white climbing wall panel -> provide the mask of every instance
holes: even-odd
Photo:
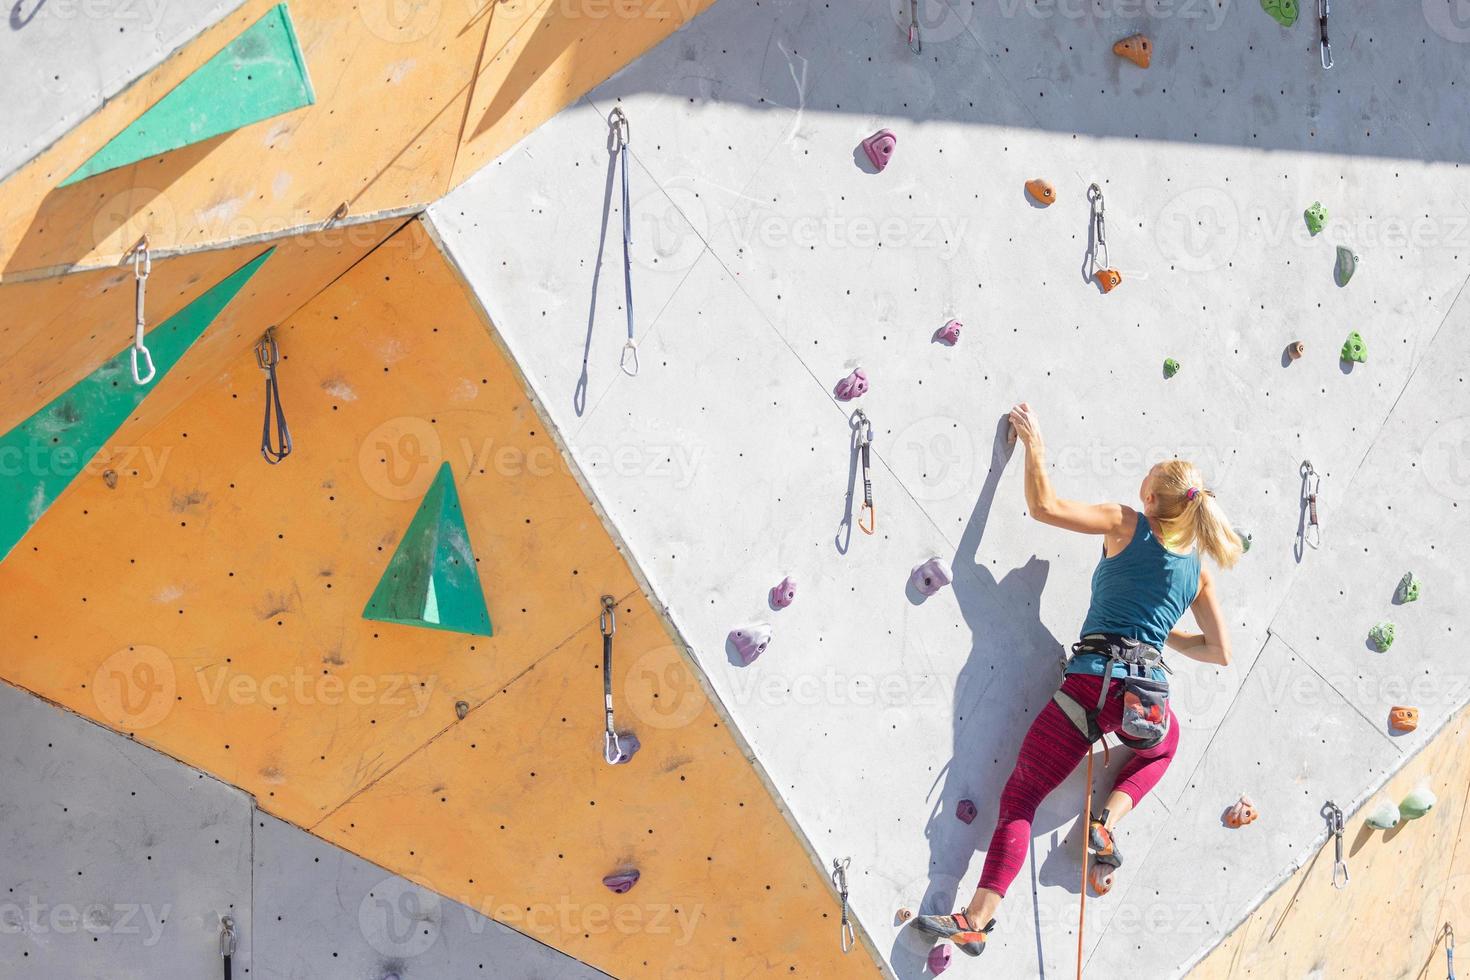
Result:
[[[185,3],[150,0],[15,0],[4,5],[0,34],[0,80],[9,96],[0,107],[0,180],[6,177],[168,55],[240,5],[243,0],[191,0]]]
[[[1237,659],[1222,671],[1174,659],[1183,739],[1171,772],[1125,827],[1121,886],[1088,906],[1089,973],[1180,974],[1321,840],[1320,806],[1330,796],[1348,810],[1470,696],[1453,632],[1470,630],[1459,607],[1470,487],[1466,279],[1470,266],[1470,133],[1462,114],[1470,73],[1470,26],[1436,5],[1333,4],[1334,69],[1322,72],[1311,15],[1284,31],[1254,4],[995,5],[923,0],[923,53],[905,46],[906,2],[725,1],[548,123],[429,211],[431,218],[639,563],[822,860],[852,856],[852,905],[898,977],[920,976],[926,949],[892,923],[897,907],[946,908],[973,888],[1021,732],[1055,685],[1057,658],[1079,629],[1098,542],[1045,528],[1025,518],[1018,458],[1006,453],[998,421],[1017,399],[1039,410],[1061,494],[1130,502],[1148,465],[1175,453],[1199,461],[1233,521],[1254,534],[1254,550],[1221,582]],[[1068,973],[1076,942],[1078,773],[1037,814],[1034,848],[983,961],[987,976]],[[607,164],[605,114],[617,104],[632,121],[633,278],[642,370],[635,379],[617,371],[624,330],[619,191]],[[841,526],[852,482],[847,406],[830,389],[858,364],[869,374],[878,534]],[[1105,190],[1111,257],[1125,281],[1106,297],[1082,278],[1091,181]],[[1323,548],[1296,555],[1302,460],[1322,471]],[[910,568],[934,554],[954,563],[955,586],[920,604],[905,591]],[[725,647],[730,628],[763,619],[775,630],[769,651],[742,669]],[[859,164],[859,140],[883,126],[898,134],[895,159],[880,175]],[[1112,42],[1138,30],[1154,38],[1153,66],[1145,72],[1111,54]],[[1247,830],[1225,831],[1218,816],[1243,790],[1256,795],[1264,816]],[[1419,735],[1390,738],[1386,707],[1407,701],[1425,710]],[[1417,606],[1391,606],[1394,583],[1410,567],[1426,580]],[[1380,618],[1401,623],[1390,654],[1365,649],[1366,630]],[[1342,243],[1362,259],[1346,288],[1333,283],[1334,247]],[[1349,369],[1336,355],[1350,329],[1364,334],[1370,359]],[[1058,203],[1034,208],[1021,185],[1039,175],[1057,186]],[[790,609],[771,611],[766,591],[788,574],[799,584]],[[1310,237],[1301,212],[1316,199],[1330,212],[1326,230]],[[954,349],[930,341],[951,316],[966,324]],[[980,807],[972,826],[952,816],[964,797]],[[1386,677],[1429,685],[1401,698]],[[1165,381],[1166,356],[1184,369]]]

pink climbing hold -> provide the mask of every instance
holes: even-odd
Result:
[[[962,822],[966,824],[971,824],[977,815],[977,807],[970,799],[963,799],[958,802],[956,809],[956,817]]]
[[[621,872],[605,876],[602,880],[603,884],[616,894],[625,894],[640,880],[640,873],[637,869],[625,872]]]
[[[925,596],[932,596],[951,583],[952,573],[948,565],[940,558],[934,557],[912,569],[910,584],[920,593]]]
[[[935,339],[947,345],[952,346],[958,342],[962,325],[960,321],[952,319],[939,329],[935,335]]]
[[[795,582],[788,576],[770,590],[770,601],[773,606],[779,609],[788,607],[795,599]]]
[[[853,370],[850,375],[838,382],[834,390],[837,397],[841,400],[847,401],[860,397],[867,392],[869,383],[865,371],[860,367]]]
[[[882,129],[862,141],[862,148],[874,166],[879,172],[885,169],[896,147],[896,137],[890,130]]]
[[[728,637],[744,665],[749,665],[766,650],[771,638],[771,630],[767,624],[753,624],[732,630]]]
[[[938,975],[950,967],[952,954],[950,948],[947,944],[942,943],[932,948],[927,959],[927,964],[931,974]]]

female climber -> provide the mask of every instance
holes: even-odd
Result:
[[[1016,764],[1000,797],[999,815],[977,890],[964,910],[950,915],[920,915],[914,925],[926,935],[950,940],[971,956],[982,952],[1004,894],[1020,870],[1031,841],[1031,823],[1040,802],[1068,776],[1107,732],[1134,750],[1099,814],[1089,814],[1088,848],[1095,866],[1107,872],[1123,863],[1113,829],[1159,781],[1170,762],[1178,742],[1178,728],[1167,700],[1168,677],[1160,655],[1166,646],[1193,660],[1222,667],[1230,663],[1230,639],[1217,597],[1214,576],[1199,561],[1202,552],[1224,570],[1235,565],[1243,547],[1194,465],[1178,459],[1154,465],[1140,485],[1141,510],[1119,503],[1087,504],[1057,498],[1047,474],[1043,440],[1035,413],[1023,402],[1008,416],[1015,435],[1025,448],[1025,494],[1030,515],[1040,522],[1073,531],[1103,536],[1103,554],[1092,576],[1092,601],[1059,690],[1034,719],[1021,745]],[[1187,632],[1175,626],[1188,608],[1201,632]]]

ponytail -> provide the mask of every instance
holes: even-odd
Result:
[[[1156,516],[1161,526],[1165,545],[1172,550],[1183,551],[1194,545],[1223,569],[1229,569],[1237,563],[1244,550],[1241,540],[1230,525],[1213,492],[1205,488],[1202,476],[1193,464],[1182,460],[1170,460],[1155,467],[1153,490],[1156,502]]]

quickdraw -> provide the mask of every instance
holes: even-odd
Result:
[[[1095,280],[1104,293],[1109,292],[1122,282],[1121,273],[1110,265],[1106,233],[1105,203],[1103,193],[1098,183],[1091,183],[1088,188],[1087,197],[1090,208],[1089,244],[1085,267],[1087,278]]]
[[[1447,921],[1442,930],[1445,942],[1445,948],[1447,960],[1447,980],[1456,980],[1454,965],[1455,935],[1452,924]]]
[[[293,447],[290,433],[281,405],[276,368],[280,358],[278,346],[273,327],[268,329],[255,346],[255,354],[258,365],[266,376],[264,417],[260,449],[263,457],[271,465],[279,463],[291,453]],[[272,440],[272,419],[274,415],[276,432],[274,444]]]
[[[922,47],[920,38],[918,0],[910,0],[909,6],[910,14],[910,19],[908,31],[908,42],[910,50],[915,54],[921,53]]]
[[[1332,873],[1332,886],[1339,890],[1346,887],[1349,881],[1349,873],[1343,854],[1343,845],[1344,823],[1342,811],[1330,800],[1320,809],[1320,814],[1325,820],[1329,835],[1333,837],[1335,846],[1335,858]]]
[[[640,367],[635,336],[630,250],[631,242],[631,223],[628,166],[628,148],[631,136],[631,125],[620,107],[614,107],[609,115],[608,151],[617,158],[617,165],[621,170],[621,194],[623,261],[627,338],[620,356],[620,368],[630,376],[637,376]]]
[[[223,980],[232,980],[232,960],[236,950],[237,940],[234,920],[232,916],[222,915],[220,923],[219,947],[223,965]]]
[[[145,322],[145,300],[146,282],[151,272],[151,257],[147,239],[145,235],[130,253],[135,281],[135,317],[133,342],[130,353],[131,361],[131,374],[135,384],[141,386],[150,383],[156,373],[150,353],[144,342]],[[147,367],[146,376],[140,372],[140,355]]]
[[[1333,60],[1331,46],[1328,35],[1328,20],[1330,13],[1330,0],[1318,0],[1317,7],[1320,32],[1320,57],[1322,68],[1325,70],[1333,68]]]
[[[864,492],[863,511],[869,521],[865,526],[861,515],[858,521],[859,528],[865,533],[871,535],[875,532],[876,521],[870,473],[870,449],[872,441],[872,424],[860,407],[853,415],[856,438],[856,449],[860,456]]]
[[[616,731],[612,685],[613,637],[616,631],[615,608],[617,599],[610,595],[603,595],[600,600],[599,626],[603,637],[603,660],[605,719],[604,759],[610,766],[629,762],[639,747],[638,739],[633,735],[622,736]]]
[[[1308,519],[1302,530],[1302,542],[1315,549],[1321,548],[1321,530],[1318,517],[1317,504],[1320,488],[1321,478],[1309,460],[1302,462],[1300,469],[1303,482],[1303,500],[1308,510]]]
[[[831,878],[841,900],[841,948],[845,955],[856,945],[855,930],[850,921],[848,901],[849,892],[847,878],[847,872],[851,861],[850,857],[839,860],[834,858]]]

